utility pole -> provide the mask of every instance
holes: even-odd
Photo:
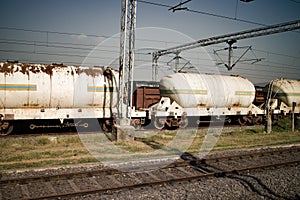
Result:
[[[296,102],[292,102],[292,106],[291,121],[291,126],[292,132],[295,132],[295,112]]]
[[[268,134],[272,132],[272,115],[271,100],[273,89],[273,81],[272,81],[269,83],[267,96],[266,101],[266,107],[265,111],[266,117],[265,132],[268,133]]]
[[[136,8],[137,0],[122,0],[121,17],[120,45],[119,66],[119,77],[118,110],[118,117],[119,125],[129,125],[131,116],[130,115],[131,102],[132,84],[131,84],[133,76],[134,60],[135,39],[136,19]],[[128,45],[128,50],[126,49]]]

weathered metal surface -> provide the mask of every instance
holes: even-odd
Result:
[[[295,102],[296,102],[296,106],[300,106],[300,80],[290,80],[281,78],[273,81],[272,86],[272,93],[271,97],[282,101],[287,105],[290,107],[292,107],[292,103]],[[266,92],[269,86],[269,85],[267,85],[265,89]]]
[[[133,106],[137,109],[143,108],[147,108],[152,105],[160,101],[160,92],[158,87],[139,87],[138,89],[137,87],[133,94],[132,98]]]
[[[40,112],[43,110],[52,109],[56,110],[71,109],[77,110],[83,108],[99,108],[106,112],[106,108],[115,108],[117,103],[118,79],[118,72],[109,68],[90,67],[90,68],[74,66],[67,66],[60,64],[45,65],[35,64],[9,63],[0,63],[0,112],[5,114],[7,110],[14,113],[17,108],[22,110],[18,112],[18,118],[22,118],[26,115],[36,118],[43,118],[41,115],[37,115],[36,111]],[[62,114],[67,117],[73,114]],[[30,112],[35,113],[30,115]],[[108,114],[104,113],[105,117]]]
[[[253,84],[246,79],[239,76],[208,75],[206,74],[180,73],[177,73],[172,75],[164,77],[160,82],[160,91],[162,96],[166,96],[177,102],[181,106],[185,108],[194,108],[198,107],[211,108],[220,108],[227,107],[225,108],[238,107],[249,107],[252,103],[254,99],[255,95],[255,88]]]

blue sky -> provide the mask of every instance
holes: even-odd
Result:
[[[22,62],[41,63],[60,63],[81,65],[91,53],[92,49],[99,47],[97,65],[117,65],[116,59],[118,54],[118,35],[120,27],[120,18],[121,0],[112,0],[108,1],[92,0],[1,0],[0,23],[0,61],[17,60]],[[195,40],[261,27],[255,23],[268,25],[300,19],[300,0],[255,0],[249,3],[233,0],[193,0],[184,6],[197,12],[178,11],[173,13],[164,5],[174,6],[181,0],[147,0],[138,2],[137,13],[137,28],[156,27],[155,31],[151,30],[148,34],[144,32],[137,34],[137,40],[141,41],[147,39],[153,41],[148,43],[140,42],[138,48],[144,50],[138,51],[146,54],[149,49],[160,49]],[[261,62],[253,64],[249,63],[240,63],[229,73],[222,65],[214,66],[218,73],[227,74],[239,74],[248,78],[252,81],[258,83],[265,82],[278,77],[283,77],[293,79],[299,79],[300,59],[300,31],[289,32],[238,41],[235,46],[252,46],[253,51],[249,51],[246,55],[246,59],[263,58]],[[148,66],[151,61],[151,56],[138,57],[148,64],[140,66],[146,67],[135,74],[138,79],[147,79],[142,75],[152,73]],[[225,48],[227,44],[220,44],[204,48],[213,64],[221,62],[213,56],[213,50]],[[202,68],[202,61],[196,58],[192,59],[188,53],[185,58],[192,61],[193,65],[205,72],[206,68]],[[168,30],[172,36],[167,37],[160,35],[160,30]],[[233,59],[237,59],[243,50],[236,50]],[[164,64],[173,58],[170,56],[161,60]],[[226,60],[227,53],[222,51],[219,55]],[[253,23],[242,22],[242,20],[248,21]],[[149,2],[162,5],[154,5]],[[225,16],[218,17],[212,15]],[[116,38],[111,39],[112,35]],[[203,12],[208,14],[199,14]]]

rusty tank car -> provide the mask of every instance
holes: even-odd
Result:
[[[111,119],[117,103],[118,71],[112,69],[108,67],[89,67],[67,66],[60,64],[27,64],[8,62],[0,63],[0,131],[2,135],[8,134],[13,130],[14,122],[21,120],[32,120],[29,128],[34,129],[39,127],[33,120],[42,120],[46,121],[53,120],[59,120],[62,125],[65,119],[78,119],[77,124],[73,122],[73,126],[81,126],[88,127],[87,123],[80,122],[80,119],[95,118],[100,119],[100,122],[105,125],[107,119]]]
[[[27,64],[8,62],[2,62],[0,66],[0,135],[6,135],[12,132],[17,121],[34,130],[55,127],[89,127],[89,119],[97,119],[103,131],[110,131],[115,121],[118,106],[119,72],[109,67],[90,67],[68,66],[60,64]],[[184,128],[189,125],[196,126],[203,122],[220,121],[230,122],[236,121],[242,125],[261,123],[266,112],[264,99],[255,102],[256,89],[250,81],[240,76],[232,76],[190,73],[176,73],[162,78],[159,83],[136,83],[135,91],[132,95],[132,104],[130,110],[131,125],[137,128],[151,124],[158,129],[167,128]],[[272,111],[275,115],[291,113],[292,109],[298,115],[300,111],[300,80],[275,79],[259,93],[265,93],[265,100],[270,99]]]

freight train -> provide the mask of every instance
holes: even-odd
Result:
[[[13,62],[2,62],[0,66],[0,135],[6,135],[11,133],[16,123],[27,124],[31,130],[55,127],[89,127],[88,119],[97,119],[103,131],[110,131],[114,123],[118,105],[119,75],[118,71],[108,67],[90,67],[68,66],[61,64],[28,64]],[[189,73],[176,73],[162,78],[159,83],[153,82],[149,83],[143,82],[134,86],[135,90],[132,96],[132,105],[130,109],[132,126],[141,127],[153,124],[157,129],[168,128],[172,129],[180,127],[184,128],[189,125],[197,126],[202,122],[224,120],[229,123],[237,120],[241,125],[261,123],[265,114],[266,99],[269,99],[271,111],[277,115],[285,115],[292,112],[300,114],[300,80],[293,80],[279,79],[272,81],[263,89],[257,90],[250,81],[240,76],[231,76]]]
[[[189,124],[196,126],[203,122],[220,121],[224,121],[228,123],[235,121],[242,125],[253,125],[262,123],[266,114],[267,105],[272,115],[277,116],[286,116],[292,113],[300,114],[300,80],[289,80],[280,78],[272,81],[263,88],[256,87],[248,80],[240,76],[231,76],[204,74],[186,73],[176,73],[162,78],[159,85],[161,97],[157,104],[149,107],[151,113],[154,125],[157,129],[168,128],[185,127]],[[269,105],[265,104],[269,101]]]

